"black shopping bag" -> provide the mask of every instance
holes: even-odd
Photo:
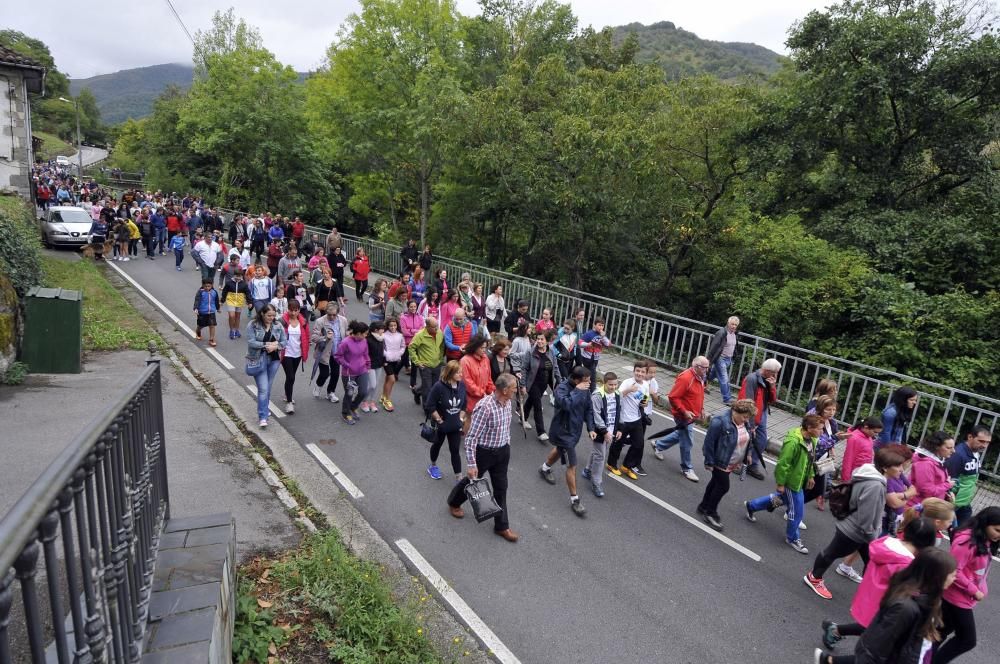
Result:
[[[480,523],[496,516],[503,510],[497,503],[493,496],[491,487],[487,480],[483,478],[478,478],[468,482],[464,489],[465,494],[472,506],[476,521]]]

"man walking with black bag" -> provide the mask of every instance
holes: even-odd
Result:
[[[508,485],[508,469],[510,458],[510,428],[512,413],[512,399],[517,389],[517,382],[514,376],[503,372],[495,381],[495,391],[479,401],[472,413],[470,429],[464,440],[468,476],[456,484],[448,496],[449,512],[456,518],[464,518],[464,512],[461,506],[466,500],[465,488],[471,481],[489,472],[494,498],[502,510],[494,518],[494,533],[512,543],[518,541],[519,535],[509,528],[506,494]]]

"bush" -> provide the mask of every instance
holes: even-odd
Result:
[[[0,196],[0,270],[8,276],[19,296],[23,296],[32,286],[40,285],[42,279],[40,235],[36,224],[31,204],[16,196]]]

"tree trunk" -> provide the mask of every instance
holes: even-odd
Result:
[[[421,200],[420,223],[420,247],[426,246],[426,237],[429,209],[429,200],[430,196],[429,189],[429,173],[425,170],[421,170],[420,175],[420,194]]]

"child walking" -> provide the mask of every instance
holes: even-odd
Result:
[[[194,302],[194,312],[196,316],[196,340],[202,340],[201,330],[206,327],[209,329],[209,346],[217,346],[215,339],[216,321],[216,313],[221,309],[219,294],[213,287],[211,279],[203,279],[201,288],[196,292]]]

